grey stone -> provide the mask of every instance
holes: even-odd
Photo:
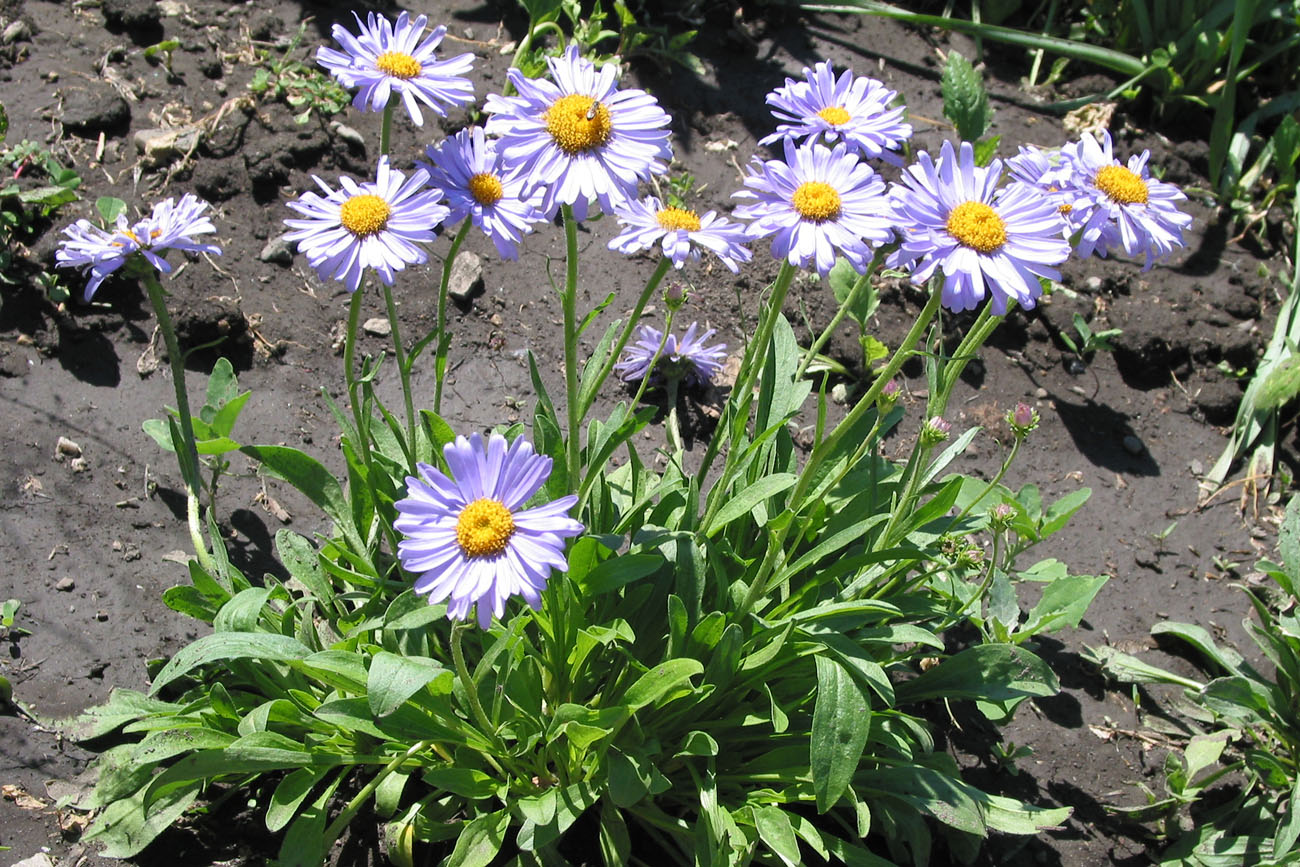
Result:
[[[146,167],[153,168],[165,165],[197,148],[200,138],[200,130],[196,127],[189,126],[169,129],[151,129],[138,131],[133,138],[136,147],[142,156],[142,162]]]
[[[463,250],[456,258],[452,266],[448,287],[448,294],[458,301],[466,301],[483,288],[483,271],[482,260],[477,254]]]
[[[1141,439],[1134,435],[1128,435],[1123,438],[1122,443],[1124,449],[1132,455],[1140,455],[1145,451],[1145,447]]]
[[[285,266],[291,265],[293,258],[293,252],[289,243],[282,237],[277,237],[272,239],[264,246],[259,255],[259,260],[263,262]]]
[[[365,139],[363,135],[355,129],[340,122],[336,121],[330,124],[330,129],[339,140],[351,146],[364,150],[365,146]]]
[[[101,7],[106,23],[112,28],[135,31],[156,31],[160,25],[161,11],[153,0],[103,0]]]
[[[836,404],[842,405],[846,403],[847,399],[847,386],[843,383],[836,383],[831,390],[831,399]]]
[[[33,35],[31,25],[23,19],[18,19],[6,26],[0,34],[0,43],[9,44],[19,41],[30,41]]]
[[[130,108],[123,96],[109,85],[96,82],[83,85],[79,84],[68,88],[64,93],[61,123],[66,130],[81,135],[96,135],[100,132],[124,131],[130,121]]]
[[[70,577],[62,577],[55,585],[55,590],[61,592],[69,592],[76,588],[75,581]]]
[[[382,337],[386,337],[391,335],[391,323],[385,317],[375,317],[365,321],[362,326],[365,333],[375,336]]]
[[[55,863],[48,854],[39,853],[14,863],[13,867],[55,867]]]

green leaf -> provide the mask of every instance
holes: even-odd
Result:
[[[95,203],[96,210],[103,223],[107,225],[115,223],[118,216],[126,212],[127,206],[126,202],[118,198],[110,196],[98,197]]]
[[[1300,357],[1291,355],[1278,362],[1260,384],[1255,403],[1257,408],[1265,410],[1279,408],[1292,400],[1300,391]]]
[[[3,104],[0,104],[0,142],[3,142],[7,136],[8,128],[9,127],[8,116]]]
[[[220,609],[213,622],[214,632],[257,632],[257,626],[262,611],[272,592],[271,588],[261,587],[254,587],[239,592]]]
[[[810,743],[810,760],[817,811],[824,814],[838,801],[850,784],[857,769],[870,731],[871,713],[867,696],[846,669],[825,654],[816,656],[817,688]]]
[[[294,638],[266,633],[222,632],[202,637],[178,651],[156,676],[150,690],[150,694],[155,694],[169,683],[202,665],[239,659],[259,659],[267,661],[284,661],[305,659],[312,651]]]
[[[367,684],[368,698],[371,710],[378,717],[388,716],[418,691],[434,681],[441,680],[444,694],[450,692],[454,674],[429,658],[400,656],[382,650],[371,661]]]
[[[658,702],[681,688],[690,688],[689,679],[702,673],[704,668],[703,664],[697,660],[689,658],[668,660],[645,673],[627,690],[619,704],[625,707],[632,713],[647,705]]]
[[[1017,632],[1029,636],[1065,628],[1077,628],[1087,610],[1099,591],[1108,582],[1108,576],[1068,576],[1049,583],[1044,589],[1039,601],[1030,612],[1027,621]]]
[[[733,492],[732,496],[719,510],[712,524],[708,529],[708,536],[713,537],[730,523],[748,513],[761,503],[793,486],[798,477],[791,473],[773,473],[763,477],[757,483],[743,487],[738,491]]]
[[[502,810],[493,813],[481,815],[463,826],[451,855],[443,863],[443,867],[486,867],[492,862],[504,841],[505,832],[509,824],[509,814]]]
[[[956,126],[959,137],[964,141],[973,142],[982,137],[991,123],[992,113],[987,93],[980,75],[960,52],[950,49],[941,80],[944,115]]]
[[[268,805],[265,823],[268,830],[274,833],[283,829],[293,818],[312,789],[328,772],[328,768],[301,768],[291,772],[284,777],[277,786]]]
[[[320,566],[317,553],[307,538],[286,529],[279,529],[275,536],[275,547],[280,560],[292,578],[301,583],[309,595],[325,606],[329,606],[334,600],[333,588]]]
[[[664,556],[657,554],[640,553],[642,554],[629,554],[613,557],[598,564],[576,582],[584,598],[591,597],[612,591],[652,574],[665,565]]]
[[[144,802],[145,788],[131,797],[113,802],[102,811],[82,839],[88,841],[95,840],[105,845],[99,855],[111,858],[128,858],[139,853],[160,834],[171,826],[196,800],[202,786],[201,781],[194,781],[154,801],[146,808]]]
[[[322,510],[339,528],[355,552],[363,552],[367,548],[353,523],[348,501],[337,479],[319,462],[297,449],[281,446],[252,445],[242,447],[240,451],[261,463],[264,471],[291,484]]]
[[[979,166],[987,166],[995,156],[1001,139],[1001,135],[997,135],[983,138],[973,143],[975,165]]]
[[[755,823],[760,839],[787,867],[798,867],[803,863],[799,852],[798,842],[788,814],[779,807],[768,805],[753,808]]]
[[[1049,666],[1041,659],[1026,649],[1008,644],[984,644],[964,650],[911,680],[900,683],[895,689],[899,704],[938,699],[958,700],[967,699],[1000,702],[1018,698],[1055,695],[1059,688],[1059,682]]]
[[[469,768],[460,768],[447,767],[426,769],[422,776],[427,783],[435,788],[447,791],[467,799],[475,800],[491,796],[497,787],[493,779],[482,771]]]

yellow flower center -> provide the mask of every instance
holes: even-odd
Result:
[[[1073,208],[1071,204],[1066,203],[1058,206],[1058,212],[1063,215],[1067,215],[1072,213]]]
[[[456,531],[457,541],[466,557],[472,558],[494,556],[504,551],[509,540],[515,531],[515,526],[511,512],[499,501],[487,498],[480,498],[467,505],[458,518]]]
[[[599,147],[609,139],[612,129],[610,112],[606,106],[591,97],[578,94],[572,94],[559,98],[545,111],[543,118],[547,131],[560,149],[571,155]]]
[[[388,51],[380,55],[376,61],[377,68],[382,72],[392,77],[407,80],[417,77],[422,71],[422,64],[412,56],[402,52]]]
[[[983,253],[991,253],[1000,248],[1006,241],[1006,224],[991,206],[977,201],[968,201],[960,204],[951,211],[946,222],[946,230],[963,245]]]
[[[1148,188],[1142,178],[1127,168],[1119,165],[1105,166],[1098,172],[1094,182],[1097,188],[1103,192],[1113,201],[1120,204],[1146,204],[1148,200]]]
[[[360,239],[376,234],[385,228],[392,209],[382,197],[371,194],[353,196],[343,203],[340,209],[340,220],[343,227]]]
[[[498,202],[504,195],[503,185],[497,176],[490,173],[482,172],[474,175],[469,179],[468,188],[474,199],[480,204],[490,206]]]
[[[689,232],[701,230],[701,221],[695,211],[673,207],[669,207],[658,211],[656,217],[658,224],[667,231],[685,230]]]
[[[819,223],[837,218],[841,212],[841,200],[837,191],[828,183],[817,181],[809,181],[801,184],[795,191],[792,198],[792,205],[804,220]]]
[[[851,120],[851,115],[845,108],[838,106],[829,106],[817,112],[817,116],[833,126],[839,126],[844,124]]]

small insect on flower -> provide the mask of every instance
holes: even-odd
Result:
[[[788,137],[805,143],[841,141],[864,158],[881,158],[895,165],[902,165],[896,151],[913,133],[911,125],[903,121],[904,108],[890,106],[898,94],[879,81],[864,77],[857,77],[847,69],[836,79],[832,63],[824,61],[811,68],[803,68],[803,81],[787,78],[785,85],[769,93],[766,100],[773,108],[772,114],[780,121],[774,133],[760,140],[758,144],[767,145]]]
[[[900,247],[887,259],[890,267],[911,269],[911,281],[920,286],[939,269],[943,274],[942,304],[955,312],[974,309],[991,293],[991,310],[996,316],[1006,313],[1008,299],[1032,309],[1041,293],[1040,277],[1059,279],[1060,274],[1053,266],[1066,260],[1071,249],[1063,237],[1062,217],[1052,202],[1023,183],[998,190],[1003,164],[996,159],[987,167],[976,167],[971,143],[961,142],[959,154],[945,141],[937,165],[925,151],[918,154],[918,161],[903,172],[902,182],[891,187],[891,200],[901,239]]]
[[[1081,229],[1077,248],[1079,255],[1086,257],[1094,252],[1104,258],[1111,249],[1120,248],[1130,256],[1146,255],[1144,270],[1149,269],[1155,260],[1169,255],[1175,247],[1184,246],[1182,231],[1192,224],[1192,217],[1178,209],[1176,203],[1187,198],[1176,186],[1151,177],[1148,165],[1150,150],[1131,156],[1125,166],[1115,157],[1109,132],[1103,131],[1101,142],[1086,132],[1079,142],[1067,145],[1061,150],[1072,171],[1072,222]]]
[[[346,176],[340,178],[340,189],[334,190],[318,177],[312,176],[325,195],[310,191],[287,205],[306,219],[285,219],[285,224],[295,230],[284,235],[285,241],[295,241],[321,279],[342,280],[350,293],[357,291],[366,267],[374,270],[386,284],[393,285],[395,274],[409,264],[422,264],[428,256],[416,243],[433,241],[436,227],[446,218],[450,210],[439,203],[443,191],[428,186],[428,172],[418,167],[409,179],[389,166],[388,157],[381,156],[378,163],[375,182],[359,183]]]
[[[740,264],[750,261],[752,254],[745,245],[746,231],[743,225],[730,222],[711,210],[700,216],[694,210],[665,206],[657,197],[648,197],[637,201],[631,201],[615,206],[615,214],[624,228],[623,232],[609,242],[608,248],[627,254],[649,249],[659,242],[665,256],[671,260],[675,268],[681,269],[688,260],[699,260],[702,249],[712,252],[734,273],[738,273]]]
[[[486,139],[482,127],[475,127],[470,130],[462,130],[435,146],[428,146],[426,153],[432,164],[419,164],[429,172],[430,183],[444,191],[450,211],[448,222],[459,222],[467,217],[492,240],[501,258],[511,260],[518,258],[518,245],[524,235],[533,232],[533,224],[544,221],[545,217],[536,206],[540,203],[540,195],[524,195],[526,181],[520,174],[506,172],[495,141]]]
[[[508,444],[504,436],[492,434],[486,442],[478,433],[460,437],[443,447],[451,478],[429,464],[418,464],[421,478],[407,477],[408,496],[394,504],[399,514],[393,525],[405,537],[398,544],[398,556],[404,570],[418,575],[413,589],[428,596],[431,604],[447,600],[448,619],[466,620],[476,605],[478,625],[486,630],[493,616],[502,617],[507,599],[518,594],[536,611],[552,570],[566,571],[565,540],[583,533],[583,525],[567,515],[578,499],[572,494],[531,509],[522,508],[551,474],[552,459],[535,453],[531,444],[521,438]]]
[[[542,209],[549,220],[563,204],[572,205],[577,219],[585,219],[591,199],[598,200],[605,211],[612,211],[615,205],[636,198],[638,183],[665,172],[671,155],[668,126],[671,120],[653,97],[639,89],[617,89],[618,65],[609,62],[598,70],[592,62],[581,57],[578,46],[570,46],[561,57],[547,59],[553,81],[527,78],[515,67],[507,75],[518,96],[488,95],[484,110],[492,116],[486,124],[487,135],[497,137],[508,170],[518,171],[529,179],[528,188],[543,191]]]
[[[744,182],[747,189],[733,193],[733,197],[753,201],[734,210],[735,217],[750,221],[746,234],[755,239],[772,236],[772,254],[798,268],[812,266],[824,277],[834,265],[837,253],[845,257],[859,273],[865,272],[872,255],[872,245],[887,243],[893,238],[892,217],[881,178],[842,143],[832,149],[816,144],[797,146],[789,138],[784,143],[785,161],[754,159]]]
[[[83,219],[65,228],[65,236],[55,254],[58,267],[74,267],[90,274],[83,300],[89,301],[106,278],[121,268],[137,253],[151,266],[163,274],[171,273],[172,267],[162,256],[167,250],[174,249],[192,253],[221,253],[219,246],[198,241],[195,236],[216,232],[208,214],[209,203],[188,193],[178,200],[169,198],[155,204],[151,214],[132,225],[120,214],[112,230],[102,229]]]
[[[653,373],[656,379],[679,379],[688,385],[705,385],[720,371],[726,357],[726,344],[705,345],[715,333],[715,329],[709,329],[700,334],[698,323],[692,322],[680,339],[670,332],[665,340],[663,332],[645,324],[638,328],[637,335],[615,367],[621,379],[628,382],[638,381]]]
[[[360,110],[382,111],[395,93],[399,96],[416,126],[423,125],[422,104],[439,116],[446,116],[446,106],[466,106],[474,101],[473,85],[465,76],[471,71],[474,57],[469,52],[446,60],[436,60],[435,51],[446,33],[446,27],[440,25],[424,38],[428,18],[422,14],[412,22],[407,12],[400,13],[395,26],[386,17],[370,12],[364,24],[355,12],[359,33],[355,35],[340,24],[333,24],[332,37],[344,48],[343,52],[323,46],[317,50],[317,62],[332,73],[345,88],[359,88],[352,105]]]

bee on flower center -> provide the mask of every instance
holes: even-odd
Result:
[[[611,116],[608,107],[589,96],[573,94],[557,99],[542,115],[548,133],[559,148],[569,155],[573,155],[600,147],[608,141],[612,132]]]

